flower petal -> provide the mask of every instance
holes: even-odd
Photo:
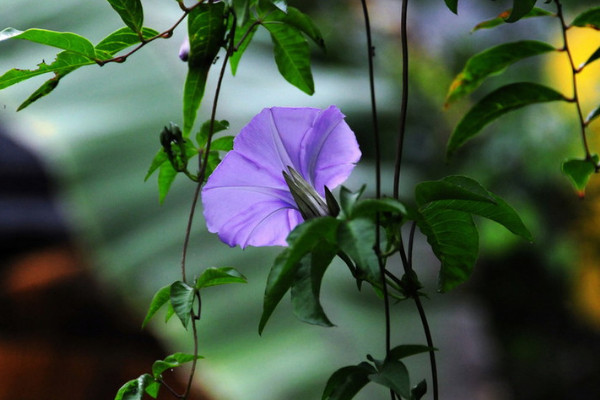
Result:
[[[225,157],[209,178],[202,192],[205,218],[209,231],[218,233],[221,240],[232,246],[239,245],[243,248],[248,245],[257,246],[286,245],[286,236],[303,219],[284,179],[283,172],[292,167],[323,196],[325,185],[333,189],[347,178],[361,155],[354,134],[344,121],[344,116],[334,105],[325,110],[313,108],[265,108],[244,127],[234,141],[234,148]]]

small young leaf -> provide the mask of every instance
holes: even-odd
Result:
[[[141,32],[143,24],[143,9],[142,4],[140,0],[108,0],[113,9],[118,13],[125,24],[132,30],[136,32]]]
[[[88,39],[76,34],[68,32],[59,32],[34,28],[24,31],[20,31],[13,28],[7,28],[0,32],[0,41],[8,39],[22,39],[66,50],[83,56],[91,60],[95,60],[96,56],[94,47]]]
[[[201,148],[205,148],[208,138],[210,131],[210,125],[211,121],[207,119],[202,125],[200,129],[196,135],[196,141],[200,149]],[[229,122],[226,120],[215,120],[213,124],[213,134],[225,130],[229,128]]]
[[[224,21],[224,10],[225,4],[221,2],[202,4],[193,8],[192,12],[188,16],[188,30],[190,46],[190,50],[187,62],[189,68],[184,87],[183,110],[183,136],[188,138],[196,118],[196,114],[202,100],[209,70],[220,48],[223,44],[226,28]]]
[[[466,142],[481,131],[482,128],[504,114],[531,104],[561,100],[565,101],[567,100],[562,94],[548,87],[533,83],[523,82],[510,84],[502,87],[489,94],[477,103],[460,121],[451,135],[447,147],[447,157],[452,156],[454,152]]]
[[[363,362],[355,366],[349,366],[341,368],[334,372],[328,380],[322,396],[322,400],[351,400],[365,385],[369,383],[369,375],[373,374],[377,372],[373,366],[366,362]]]
[[[389,388],[402,397],[406,399],[410,398],[410,380],[408,371],[405,365],[400,361],[392,359],[386,359],[378,369],[377,373],[372,374],[368,376],[369,380],[380,384]]]
[[[600,106],[598,106],[598,107],[591,111],[586,118],[585,123],[586,125],[590,123],[594,120],[599,116],[600,116]]]
[[[263,26],[270,32],[272,41],[274,45],[274,55],[277,66],[280,73],[287,81],[301,90],[310,95],[314,94],[314,84],[310,64],[310,53],[307,41],[297,29],[291,26],[276,21],[274,22],[264,22]]]
[[[194,285],[195,289],[201,289],[206,287],[234,283],[247,283],[247,279],[235,269],[230,267],[224,267],[220,268],[207,268],[196,281]]]
[[[195,356],[191,354],[180,353],[176,353],[166,357],[164,360],[158,360],[153,363],[152,369],[152,373],[155,379],[160,379],[163,372],[170,369],[179,367],[186,363],[193,361],[195,359],[202,359],[202,356]]]
[[[507,22],[506,20],[509,16],[512,10],[507,10],[499,15],[499,16],[493,19],[482,22],[475,26],[471,31],[475,31],[481,29],[487,29],[495,27],[503,24]],[[523,16],[521,19],[534,17],[549,16],[555,15],[550,12],[543,9],[537,8],[533,8],[530,12]]]
[[[593,62],[600,58],[600,47],[596,49],[596,50],[587,60],[578,67],[579,69],[580,70],[581,70]]]
[[[572,182],[580,197],[584,197],[587,184],[591,176],[596,170],[599,164],[599,155],[593,154],[591,159],[573,159],[563,162],[562,167],[562,171]]]
[[[291,297],[295,316],[302,321],[311,324],[329,327],[333,325],[326,315],[320,303],[320,290],[323,276],[327,268],[337,253],[337,247],[325,241],[317,244],[310,254],[305,255],[300,262],[301,266],[296,272],[296,276],[291,288]]]
[[[348,189],[342,185],[340,192],[340,204],[341,209],[345,215],[349,217],[353,212],[353,210],[359,199],[362,195],[366,187],[364,184],[358,191],[352,192]]]
[[[332,217],[322,217],[309,220],[299,225],[289,234],[287,240],[290,246],[281,252],[275,260],[269,274],[265,291],[263,306],[263,311],[259,325],[259,334],[262,332],[267,322],[280,300],[291,287],[294,282],[295,277],[298,270],[301,266],[300,262],[305,255],[309,253],[320,243],[324,241],[334,244],[336,243],[337,231],[340,222]]]
[[[584,27],[589,27],[600,31],[600,7],[594,7],[587,10],[580,14],[575,18],[571,24],[571,26]]]
[[[456,77],[453,81],[450,87],[446,98],[445,107],[448,107],[451,103],[472,92],[479,87],[484,80],[490,76],[499,74],[512,64],[525,58],[557,50],[552,45],[538,41],[528,40],[523,41],[508,43],[493,47],[471,57],[467,62],[463,70]]]
[[[176,314],[179,318],[186,329],[190,319],[190,315],[194,300],[195,292],[193,288],[181,281],[176,281],[170,287],[170,301]]]
[[[153,377],[149,374],[144,374],[136,379],[129,381],[122,386],[117,393],[114,400],[142,400],[144,393],[148,387],[152,385],[155,381]]]
[[[479,238],[478,232],[470,214],[464,212],[446,209],[437,202],[431,202],[420,213],[417,224],[431,246],[434,253],[441,262],[441,267],[439,275],[438,290],[444,292],[448,291],[467,280],[471,274],[478,255]]]
[[[527,15],[533,8],[537,0],[513,0],[513,8],[508,18],[506,18],[506,22],[512,23],[517,21]]]
[[[147,313],[142,324],[142,328],[144,328],[157,311],[166,303],[170,301],[170,286],[172,285],[167,285],[158,290],[155,295],[154,295]]]

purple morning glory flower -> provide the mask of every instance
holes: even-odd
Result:
[[[354,133],[344,120],[344,116],[337,107],[331,106],[324,110],[313,108],[266,108],[251,120],[235,138],[233,150],[228,153],[209,178],[202,192],[205,219],[210,232],[217,233],[222,241],[233,247],[287,245],[285,238],[293,228],[307,218],[328,214],[325,198],[325,187],[333,189],[347,179],[361,155]],[[295,192],[297,203],[291,190]]]

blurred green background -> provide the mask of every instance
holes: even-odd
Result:
[[[458,17],[447,10],[441,0],[411,3],[409,26],[411,65],[409,121],[401,188],[404,198],[410,199],[415,183],[461,172],[473,177],[514,205],[536,237],[534,244],[522,243],[491,223],[481,223],[481,259],[472,281],[447,295],[434,292],[438,263],[420,237],[415,250],[417,269],[430,299],[425,301],[438,351],[442,399],[596,399],[600,397],[600,344],[598,259],[594,251],[600,232],[594,229],[596,189],[592,186],[584,203],[578,201],[566,178],[559,173],[563,158],[582,155],[572,107],[552,104],[516,112],[489,127],[447,164],[444,159],[444,145],[454,125],[473,102],[466,101],[442,111],[446,89],[469,56],[492,45],[523,38],[545,40],[560,45],[557,23],[534,19],[470,34],[472,26],[509,8],[509,1],[460,1]],[[170,120],[181,124],[181,96],[187,66],[176,57],[186,31],[180,26],[172,39],[154,42],[123,63],[82,68],[64,79],[52,94],[17,114],[16,107],[49,76],[40,77],[0,91],[0,122],[17,139],[43,157],[59,184],[61,208],[108,296],[125,298],[140,323],[155,290],[180,278],[179,259],[194,186],[180,176],[161,207],[158,203],[156,176],[142,181],[159,144],[157,135]],[[337,368],[362,361],[366,354],[383,357],[383,311],[379,300],[368,288],[357,294],[354,282],[341,265],[330,266],[323,285],[325,310],[337,327],[327,329],[305,325],[294,319],[287,301],[283,301],[261,337],[256,334],[266,276],[277,249],[230,249],[204,230],[201,213],[196,214],[188,264],[192,275],[209,266],[234,266],[248,277],[248,284],[206,290],[199,329],[201,362],[198,380],[220,399],[318,399],[330,374]],[[364,157],[346,186],[356,190],[364,181],[374,190],[373,157],[364,31],[359,1],[289,1],[316,19],[325,38],[327,53],[314,49],[313,66],[316,94],[308,97],[280,78],[272,58],[269,37],[260,33],[243,58],[236,76],[226,76],[216,118],[230,120],[233,135],[265,106],[339,106],[358,135]],[[378,104],[384,145],[384,186],[389,192],[400,97],[399,1],[370,1],[375,42]],[[75,32],[97,42],[123,24],[107,2],[4,0],[0,6],[0,29],[9,26],[22,30],[32,27]],[[503,76],[492,79],[473,95],[473,100],[508,81],[529,80],[561,86],[564,75],[552,59],[534,59],[510,68]],[[34,68],[41,60],[52,61],[57,51],[37,44],[14,40],[0,43],[0,74],[12,68]],[[423,333],[412,303],[394,305],[394,343],[424,343]],[[144,0],[146,25],[162,32],[181,14],[175,2]],[[191,339],[174,318],[166,325],[158,318],[149,328],[175,351],[191,351]],[[426,355],[408,360],[413,381],[430,380]],[[207,119],[216,76],[212,70],[199,121]],[[356,397],[360,399],[386,398],[386,391],[372,386]],[[589,3],[572,1],[565,5],[568,20]],[[587,92],[597,94],[599,80],[585,82]],[[593,52],[600,44],[598,35],[588,39]],[[591,69],[600,78],[598,64]]]

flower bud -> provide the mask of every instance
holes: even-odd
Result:
[[[190,50],[190,46],[189,37],[186,37],[184,41],[182,43],[179,50],[179,58],[183,61],[187,62],[189,55]]]

